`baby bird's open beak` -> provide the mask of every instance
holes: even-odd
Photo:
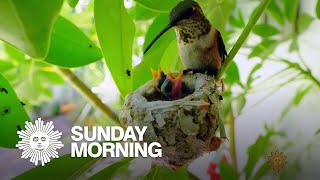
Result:
[[[172,85],[171,88],[171,98],[174,100],[180,99],[181,98],[182,86],[182,82],[183,72],[182,70],[176,78],[170,71],[169,69],[168,74],[168,78]]]
[[[158,72],[157,72],[153,69],[150,67],[151,72],[153,76],[153,80],[157,83],[155,83],[156,88],[160,91],[160,88],[162,84],[166,78],[166,76],[162,70],[163,69],[159,66]]]

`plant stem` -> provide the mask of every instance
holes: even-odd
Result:
[[[229,129],[230,147],[230,153],[232,161],[232,164],[234,168],[236,171],[237,172],[238,172],[237,165],[237,156],[236,152],[235,135],[235,118],[234,116],[232,107],[230,107],[229,117],[228,121]]]
[[[263,0],[256,9],[255,9],[253,14],[248,23],[242,32],[240,36],[231,50],[226,59],[219,70],[217,74],[216,79],[219,80],[223,75],[233,60],[235,56],[247,38],[249,34],[257,22],[261,15],[267,7],[271,0]]]
[[[98,109],[106,116],[110,118],[111,121],[117,125],[120,125],[119,121],[117,120],[118,118],[117,114],[102,102],[82,81],[74,74],[68,69],[57,67],[54,68],[64,77],[65,81],[66,80],[88,100]]]

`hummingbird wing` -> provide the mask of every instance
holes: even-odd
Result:
[[[223,39],[220,32],[217,30],[218,34],[218,49],[220,57],[221,57],[222,63],[223,64],[225,59],[227,55],[227,52],[225,48],[225,43],[224,45]]]

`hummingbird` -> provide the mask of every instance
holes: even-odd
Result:
[[[200,72],[206,72],[209,74],[215,75],[223,63],[227,55],[225,47],[221,34],[210,22],[206,17],[203,12],[200,6],[196,1],[192,0],[185,0],[178,3],[172,10],[169,15],[169,23],[160,32],[147,47],[144,52],[145,55],[147,52],[158,39],[166,32],[173,27],[175,31],[177,38],[179,54],[181,60],[183,64],[187,71]]]
[[[215,75],[223,63],[227,55],[227,54],[221,33],[211,24],[204,14],[199,4],[193,0],[185,0],[178,3],[172,10],[169,15],[169,22],[151,42],[144,51],[144,55],[160,37],[171,28],[174,28],[177,37],[178,49],[180,58],[187,72],[190,71],[210,74]],[[163,90],[167,89],[169,93],[177,95],[181,94],[182,88],[181,83],[182,75],[178,75],[177,80],[171,76],[166,78],[167,81],[161,81],[161,83],[167,82],[165,83],[173,89],[163,88],[161,89]],[[178,97],[174,96],[174,100]],[[222,86],[223,88],[223,82],[221,82]]]

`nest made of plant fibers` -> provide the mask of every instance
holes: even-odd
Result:
[[[168,101],[156,86],[156,80],[151,80],[127,96],[120,113],[120,122],[126,126],[146,126],[148,127],[144,135],[144,141],[149,143],[154,142],[159,142],[162,146],[162,157],[155,159],[167,166],[175,168],[186,164],[204,154],[218,149],[222,141],[221,138],[225,138],[224,128],[222,122],[220,114],[220,93],[219,88],[213,76],[199,73],[190,73],[183,75],[182,81],[183,87],[182,98],[177,100]],[[215,135],[219,126],[220,128],[220,138]]]

